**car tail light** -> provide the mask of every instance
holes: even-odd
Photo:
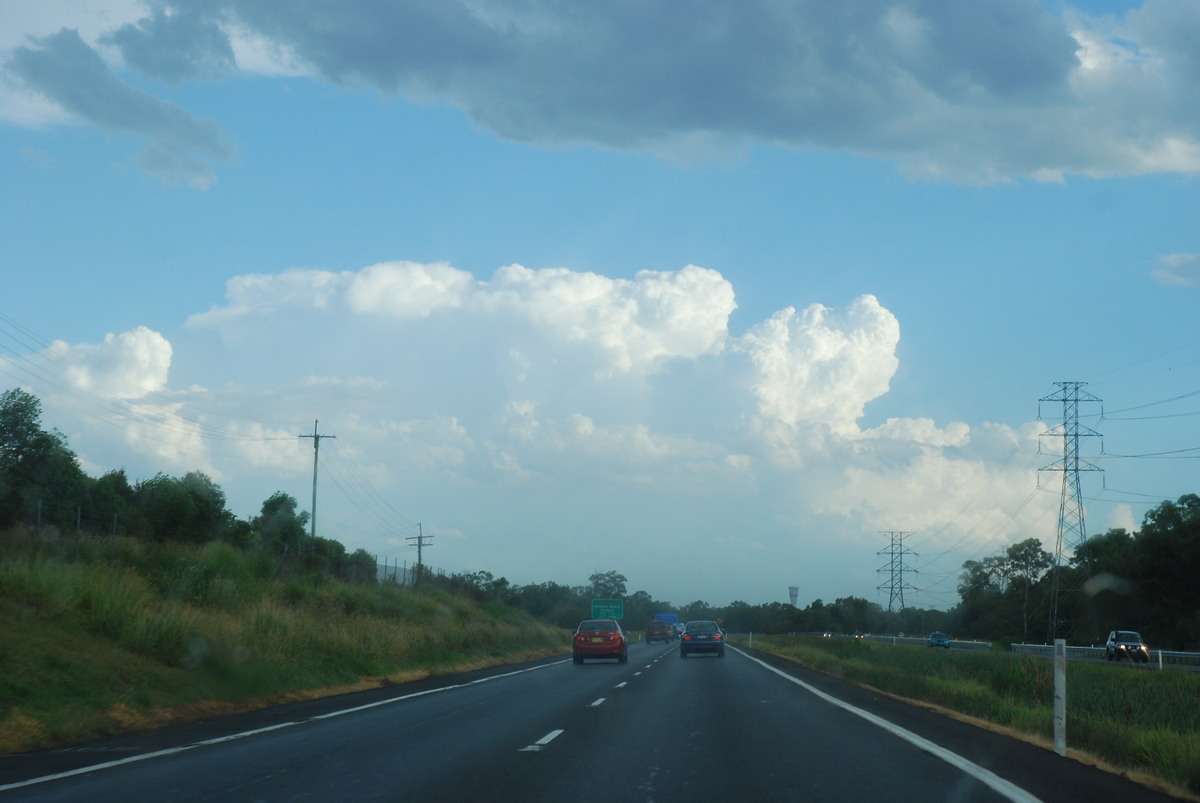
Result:
[[[681,638],[684,640],[692,640],[692,636],[690,635],[686,634]]]
[[[713,635],[713,640],[721,640],[722,638],[722,634],[718,633],[717,633]]]

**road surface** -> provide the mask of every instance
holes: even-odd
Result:
[[[1163,801],[1167,796],[1045,750],[903,704],[749,650],[729,647],[725,656],[679,657],[677,645],[632,645],[627,664],[594,660],[575,667],[568,656],[289,706],[197,724],[128,735],[71,749],[0,757],[0,801],[207,801],[445,800],[450,801],[789,801],[793,800],[984,801]]]

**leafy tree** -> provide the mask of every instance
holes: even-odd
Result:
[[[580,621],[590,615],[590,603],[585,602],[576,589],[550,581],[543,583],[520,586],[514,589],[511,596],[514,603],[538,619],[560,626],[573,627]]]
[[[351,582],[360,583],[376,583],[376,558],[365,550],[360,548],[348,557],[342,568],[342,576]]]
[[[1134,568],[1134,559],[1136,548],[1134,537],[1123,528],[1114,528],[1101,535],[1093,535],[1077,547],[1072,562],[1077,565],[1087,564],[1093,576],[1109,573],[1116,577],[1129,578]]]
[[[193,523],[197,516],[196,503],[185,484],[178,479],[161,473],[152,478],[138,483],[134,491],[134,502],[150,527],[150,537],[157,541],[179,540],[190,541]]]
[[[41,403],[37,398],[19,389],[13,389],[0,394],[0,472],[12,472],[36,458],[46,447],[46,434],[40,427]]]
[[[706,602],[701,600],[697,600],[687,604],[682,607],[680,612],[682,621],[686,622],[696,620],[714,620],[718,618],[718,612]]]
[[[245,550],[249,549],[255,544],[255,534],[249,521],[234,518],[230,522],[225,532],[225,537],[228,542],[237,548]]]
[[[193,514],[183,535],[185,540],[201,542],[223,538],[231,525],[234,517],[226,508],[226,497],[222,489],[206,475],[200,472],[193,471],[182,477],[181,484],[193,501]]]
[[[857,631],[870,632],[878,632],[884,630],[883,624],[884,620],[883,612],[880,606],[863,598],[851,596],[837,599],[832,607],[832,614],[835,625],[834,629],[840,632],[852,633]]]
[[[616,599],[625,597],[627,579],[623,574],[610,570],[611,571],[593,573],[589,578],[589,589],[594,598],[601,599]]]
[[[134,492],[123,468],[105,473],[99,478],[89,483],[84,499],[84,504],[93,527],[107,529],[115,523],[126,517],[132,507]]]
[[[79,466],[76,455],[68,448],[65,437],[57,431],[47,432],[41,428],[41,402],[35,397],[19,388],[0,393],[0,525],[9,525],[21,520],[34,521],[40,509],[41,521],[65,528],[73,527],[84,489],[86,478]]]
[[[259,536],[261,543],[278,551],[298,548],[304,539],[308,512],[297,512],[298,503],[295,498],[282,491],[278,491],[264,501],[259,515],[251,523],[252,528]]]
[[[1029,628],[1033,614],[1031,607],[1031,593],[1035,585],[1042,579],[1053,564],[1053,555],[1042,548],[1040,540],[1036,538],[1030,538],[1012,545],[1005,550],[1003,563],[1006,567],[1006,573],[1012,585],[1012,590],[1020,595],[1022,635],[1023,642],[1028,640]]]
[[[1114,528],[1101,535],[1094,535],[1078,546],[1072,559],[1072,571],[1076,573],[1078,581],[1071,586],[1079,585],[1085,594],[1084,603],[1091,606],[1091,613],[1095,618],[1095,640],[1099,641],[1109,630],[1131,628],[1130,622],[1143,620],[1143,605],[1137,587],[1137,545],[1133,536],[1123,528]],[[1087,615],[1089,611],[1079,610],[1075,615]]]
[[[1165,501],[1145,514],[1141,530],[1136,539],[1135,584],[1144,604],[1144,621],[1134,625],[1157,641],[1179,648],[1200,643],[1200,556],[1200,496],[1188,493],[1175,502]]]

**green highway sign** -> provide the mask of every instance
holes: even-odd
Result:
[[[591,618],[598,619],[614,619],[619,620],[623,618],[623,600],[619,599],[593,599],[591,603]]]

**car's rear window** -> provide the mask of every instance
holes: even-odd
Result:
[[[614,631],[617,629],[615,621],[609,620],[589,620],[581,623],[578,630],[585,631]]]
[[[713,622],[692,622],[687,624],[687,632],[694,632],[709,633],[718,631],[718,626]]]

